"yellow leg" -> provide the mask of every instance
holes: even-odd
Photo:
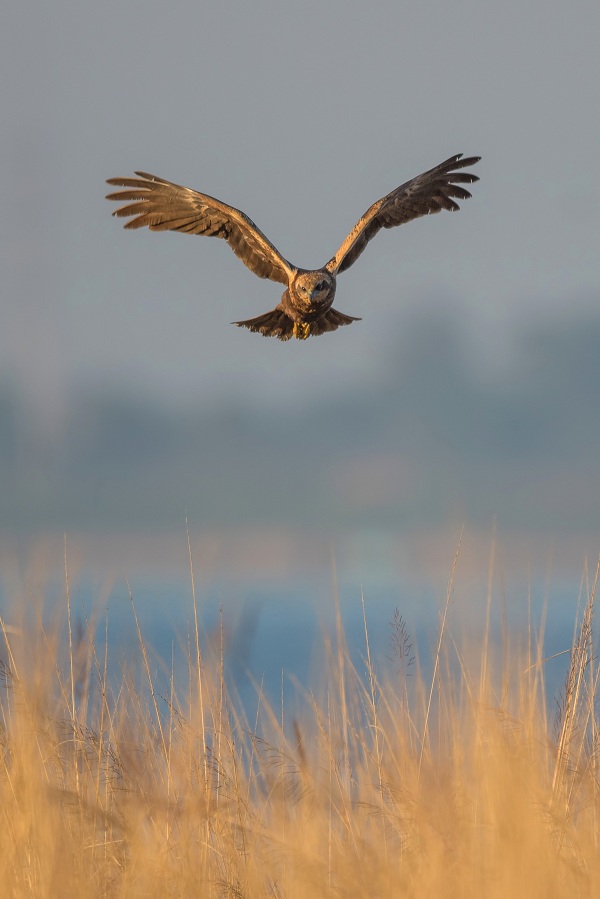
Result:
[[[294,322],[293,331],[293,336],[298,339],[303,340],[307,339],[310,334],[310,322]]]

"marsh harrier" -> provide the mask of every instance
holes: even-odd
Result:
[[[123,227],[132,229],[146,226],[154,231],[171,230],[225,239],[233,251],[255,275],[285,284],[286,288],[276,308],[255,318],[233,323],[255,332],[285,340],[295,337],[301,339],[329,332],[359,319],[342,313],[332,307],[336,286],[336,277],[354,263],[371,239],[383,228],[390,228],[441,210],[455,211],[459,209],[456,199],[465,200],[472,195],[463,185],[479,181],[476,175],[461,170],[476,164],[481,157],[464,158],[460,153],[406,182],[372,205],[359,220],[331,259],[319,270],[300,269],[287,261],[247,215],[215,198],[146,173],[136,172],[137,177],[111,178],[107,183],[126,189],[109,194],[107,199],[128,203],[112,214],[121,217],[132,217]]]

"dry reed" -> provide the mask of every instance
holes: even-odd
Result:
[[[556,729],[548,724],[541,642],[516,650],[506,632],[498,649],[486,634],[477,654],[460,650],[445,628],[452,583],[433,645],[432,678],[412,672],[410,637],[401,618],[395,617],[391,636],[396,658],[385,676],[379,674],[370,650],[367,611],[364,606],[365,660],[357,667],[347,653],[338,609],[334,647],[329,649],[321,694],[304,693],[304,712],[290,722],[268,705],[257,686],[256,712],[250,722],[225,683],[222,630],[213,643],[203,643],[194,591],[186,689],[175,683],[173,658],[167,662],[167,692],[157,686],[131,597],[138,632],[141,681],[130,672],[110,673],[105,648],[98,656],[92,623],[77,636],[73,631],[67,593],[68,639],[62,641],[39,622],[21,631],[1,623],[0,778],[0,892],[5,897],[229,897],[233,899],[317,897],[563,897],[600,895],[600,801],[598,787],[598,733],[594,704],[599,679],[591,645],[596,578],[587,588],[581,623],[576,629]]]

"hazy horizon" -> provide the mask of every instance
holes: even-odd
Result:
[[[76,5],[59,0],[50,7],[9,6],[1,36],[1,103],[3,125],[0,370],[0,526],[3,531],[180,529],[186,509],[194,528],[403,534],[459,525],[564,535],[598,532],[600,485],[598,416],[600,289],[597,162],[600,148],[600,120],[594,115],[600,63],[596,47],[600,10],[591,0],[482,6],[473,0],[402,7],[390,0],[348,11],[348,4],[211,3],[133,4]],[[364,320],[321,338],[285,344],[237,329],[230,322],[266,311],[278,302],[282,286],[254,278],[223,242],[175,234],[127,233],[112,215],[104,179],[142,169],[207,192],[243,209],[292,262],[309,266],[323,264],[373,200],[457,151],[482,156],[472,196],[456,214],[441,213],[380,234],[339,282],[335,307]]]

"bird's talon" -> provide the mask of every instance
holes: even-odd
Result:
[[[310,322],[294,322],[293,330],[293,334],[296,339],[304,340],[308,338],[310,334]]]

